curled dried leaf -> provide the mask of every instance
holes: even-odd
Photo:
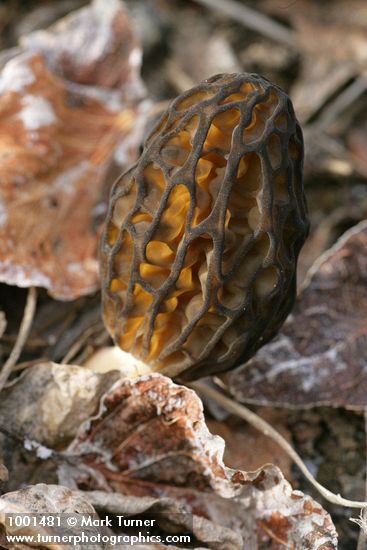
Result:
[[[60,482],[94,490],[101,489],[139,497],[170,498],[183,505],[187,513],[205,518],[219,526],[229,528],[242,538],[239,548],[263,549],[268,544],[282,542],[285,546],[313,550],[336,549],[336,534],[329,515],[310,498],[292,489],[275,466],[269,465],[251,473],[228,469],[223,463],[224,440],[209,433],[205,424],[202,405],[196,394],[187,388],[175,384],[169,379],[157,373],[119,382],[104,396],[99,414],[83,425],[69,449],[76,465],[64,464],[59,469]],[[210,548],[216,548],[212,539]]]
[[[251,357],[258,347],[274,335],[290,310],[294,299],[297,256],[307,234],[308,226],[302,183],[302,135],[289,99],[281,89],[256,75],[234,74],[213,77],[181,95],[173,102],[147,140],[139,162],[119,179],[113,189],[102,246],[102,274],[105,323],[118,345],[143,363],[148,370],[188,379],[228,369]]]
[[[109,187],[122,167],[134,161],[140,138],[140,103],[142,91],[139,75],[139,48],[125,12],[119,0],[111,0],[107,7],[99,0],[95,0],[92,4],[72,14],[46,31],[40,31],[23,38],[24,51],[17,50],[3,66],[0,77],[0,176],[2,184],[0,194],[0,281],[13,285],[46,287],[54,298],[69,300],[95,291],[99,285],[97,249],[101,221],[107,209],[106,198]],[[129,98],[135,92],[134,99]]]

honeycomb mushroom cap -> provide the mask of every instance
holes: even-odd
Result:
[[[289,98],[278,86],[255,74],[216,75],[182,94],[173,101],[147,139],[140,160],[117,181],[112,190],[101,252],[104,321],[116,343],[152,370],[185,380],[228,370],[247,360],[276,333],[291,309],[295,296],[297,256],[308,232],[308,221],[302,181],[303,147],[302,133]]]

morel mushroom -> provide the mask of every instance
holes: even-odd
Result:
[[[281,89],[259,76],[251,74],[216,75],[176,98],[147,139],[140,160],[117,181],[112,190],[109,212],[102,242],[102,269],[104,321],[116,343],[135,358],[145,371],[156,371],[185,380],[227,370],[249,359],[261,345],[273,337],[289,313],[294,301],[297,257],[308,232],[308,222],[302,182],[303,147],[302,134],[289,99]]]

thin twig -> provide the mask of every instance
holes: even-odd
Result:
[[[25,343],[28,337],[33,320],[36,307],[37,297],[37,292],[35,287],[31,287],[28,292],[28,294],[23,316],[18,335],[12,350],[0,373],[0,391],[2,390],[8,379],[21,353]]]
[[[4,435],[21,446],[23,447],[24,445],[24,437],[18,434],[12,427],[11,431],[9,428],[2,424],[0,424],[0,433]]]
[[[14,366],[13,371],[14,372],[18,372],[26,369],[30,367],[44,363],[49,363],[50,359],[46,357],[39,357],[39,358],[26,361],[25,361]]]
[[[363,73],[345,89],[328,105],[324,108],[322,114],[315,123],[311,124],[312,129],[318,132],[327,129],[331,124],[335,122],[338,118],[349,106],[354,104],[359,97],[367,90],[367,73]]]
[[[361,501],[354,501],[346,499],[339,495],[333,493],[319,483],[309,471],[301,458],[298,454],[283,436],[276,431],[271,425],[243,405],[238,403],[227,397],[219,391],[201,382],[187,384],[196,391],[212,399],[231,413],[236,415],[242,418],[264,434],[274,440],[287,454],[299,468],[307,479],[318,491],[325,499],[334,504],[346,507],[355,508],[362,508],[367,507],[367,502]]]
[[[297,48],[294,32],[290,30],[286,27],[279,23],[249,7],[232,0],[195,0],[199,3],[213,9],[217,10],[239,22],[246,27],[270,38],[293,48]]]
[[[92,326],[85,330],[85,331],[82,335],[71,347],[62,359],[61,362],[63,364],[68,364],[76,355],[91,336],[99,325],[100,324],[95,324],[97,325]]]
[[[359,526],[361,527],[360,531],[356,550],[365,550],[367,546],[367,535],[366,524],[363,529],[363,524]],[[365,423],[364,421],[365,429],[365,443],[366,447],[365,452],[366,452],[365,475],[365,498],[367,498],[367,408],[365,408],[364,413],[364,417]],[[361,512],[361,517],[363,517],[363,515]]]

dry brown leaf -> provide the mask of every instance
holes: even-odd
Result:
[[[66,462],[59,468],[60,483],[82,485],[91,489],[114,490],[122,494],[145,497],[169,497],[184,505],[187,512],[214,522],[218,526],[229,527],[243,538],[240,548],[251,550],[266,548],[279,549],[287,546],[307,550],[330,550],[336,547],[336,534],[329,515],[310,498],[292,489],[277,467],[269,465],[251,473],[225,468],[222,459],[225,441],[209,433],[205,423],[201,401],[193,391],[175,384],[169,379],[158,374],[153,374],[119,382],[103,398],[100,413],[84,424],[68,451],[75,459],[79,455],[79,463],[75,467]]]
[[[0,194],[0,281],[19,286],[43,286],[54,298],[70,300],[98,289],[97,245],[100,223],[106,213],[108,189],[113,180],[126,164],[134,160],[140,137],[142,119],[140,113],[141,86],[138,74],[140,53],[120,2],[113,0],[108,10],[101,10],[101,2],[97,0],[90,6],[73,14],[47,31],[40,31],[23,40],[29,49],[6,63],[0,75],[0,177],[3,185]],[[136,92],[140,91],[134,102],[126,102],[126,97]],[[56,73],[71,79],[60,78]],[[98,19],[98,25],[91,24]],[[83,65],[83,55],[87,60]]]
[[[296,305],[278,336],[258,352],[255,358],[232,373],[229,378],[230,391],[240,401],[261,404],[306,407],[321,405],[339,406],[362,410],[367,404],[367,374],[366,370],[367,352],[367,220],[347,231],[339,241],[316,262],[310,272],[305,285],[297,300]]]
[[[94,508],[78,492],[74,492],[64,486],[39,484],[15,492],[7,493],[0,497],[0,547],[7,549],[18,549],[35,548],[34,544],[23,544],[11,543],[7,540],[6,535],[45,536],[66,535],[65,531],[54,527],[32,526],[32,521],[30,526],[12,526],[9,520],[9,514],[23,514],[29,517],[33,514],[73,514],[77,513],[84,514],[95,514]],[[70,545],[62,543],[55,544],[44,543],[38,547],[56,550],[69,550]],[[99,529],[95,527],[87,527],[85,531],[87,536],[98,535]],[[67,529],[67,535],[80,535],[80,526],[76,528]],[[101,550],[104,545],[89,543],[88,550]],[[74,544],[74,548],[81,550],[85,545]]]

